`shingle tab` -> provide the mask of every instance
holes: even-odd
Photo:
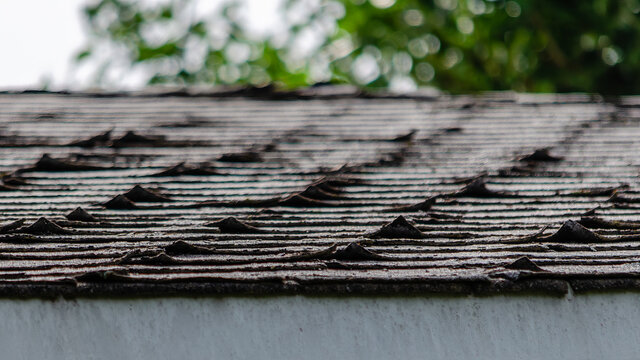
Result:
[[[297,96],[245,92],[96,95],[40,93],[0,93],[0,169],[4,185],[0,191],[0,296],[78,296],[312,293],[402,294],[417,293],[488,293],[518,291],[566,292],[570,285],[575,291],[640,288],[640,188],[638,180],[640,133],[640,108],[636,96],[608,101],[588,95],[519,95],[499,92],[473,97],[372,96],[337,92],[319,95],[310,90]]]

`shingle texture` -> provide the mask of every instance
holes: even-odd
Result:
[[[584,95],[521,95],[502,93],[472,97],[368,96],[347,93],[285,94],[250,92],[206,94],[106,95],[35,93],[0,93],[0,220],[0,296],[105,296],[235,294],[366,294],[486,293],[534,291],[562,294],[570,290],[640,289],[640,182],[640,99],[633,97],[610,100]]]

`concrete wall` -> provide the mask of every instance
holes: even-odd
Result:
[[[562,299],[545,297],[430,298],[310,298],[306,297],[165,299],[49,301],[33,300],[26,301],[0,300],[0,359],[493,359],[640,359],[640,294],[616,294],[581,295]]]

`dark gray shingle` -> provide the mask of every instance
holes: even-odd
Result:
[[[586,95],[517,95],[505,93],[442,98],[336,96],[300,99],[294,96],[247,98],[243,92],[221,96],[190,96],[180,93],[151,96],[105,96],[47,94],[0,94],[0,168],[7,183],[0,193],[1,226],[23,219],[0,233],[0,294],[7,296],[264,293],[476,293],[531,290],[563,293],[569,284],[576,290],[638,288],[640,249],[640,189],[638,179],[640,132],[638,98],[625,98],[610,102]],[[133,206],[103,206],[134,188],[137,194],[163,201],[132,202]],[[79,207],[96,219],[89,222],[64,217]],[[234,154],[258,154],[247,161],[226,161]]]

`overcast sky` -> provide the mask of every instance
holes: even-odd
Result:
[[[84,41],[84,34],[82,26],[80,13],[83,0],[0,0],[0,41],[2,45],[0,53],[0,89],[27,89],[40,88],[44,82],[48,81],[57,86],[64,84],[69,76],[69,68],[71,57],[82,45]]]
[[[51,89],[78,89],[82,84],[72,83],[71,67],[73,58],[83,46],[85,39],[82,12],[83,5],[88,0],[0,0],[0,90],[39,89],[47,82]],[[272,25],[269,20],[273,16],[265,16],[265,13],[274,12],[279,1],[269,0],[246,0],[249,4],[248,14],[252,27],[259,30]],[[207,3],[222,0],[201,0]]]

